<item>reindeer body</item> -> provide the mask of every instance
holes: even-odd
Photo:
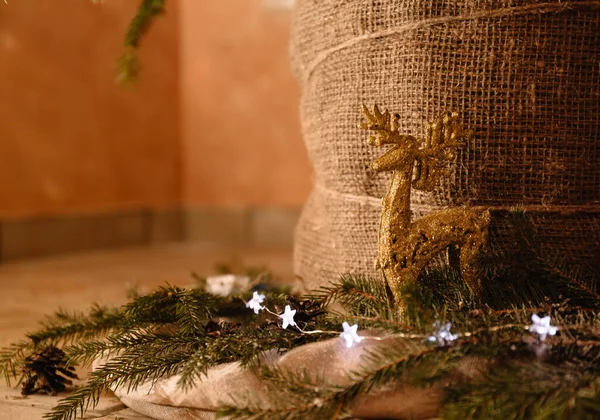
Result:
[[[476,259],[486,242],[490,216],[488,211],[463,207],[438,211],[411,223],[410,199],[412,187],[428,191],[432,189],[446,172],[447,166],[454,157],[454,152],[460,136],[464,134],[454,114],[442,116],[427,128],[427,140],[423,143],[412,136],[399,135],[397,120],[391,120],[388,112],[381,113],[376,106],[373,113],[362,107],[368,123],[362,123],[361,128],[377,131],[377,135],[370,138],[368,143],[378,146],[389,144],[393,145],[386,153],[373,162],[373,171],[392,171],[392,179],[388,193],[383,199],[379,234],[378,267],[382,270],[397,303],[402,303],[402,285],[416,281],[420,273],[439,255],[448,252],[449,263],[460,269],[464,280],[474,293],[478,293],[480,285],[477,280]],[[417,178],[413,175],[417,168]]]

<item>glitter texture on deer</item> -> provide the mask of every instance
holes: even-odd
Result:
[[[403,287],[417,280],[419,274],[439,256],[446,257],[449,264],[460,271],[464,280],[472,291],[478,295],[481,286],[478,278],[477,259],[486,245],[490,214],[486,209],[459,207],[436,211],[413,222],[411,217],[410,198],[412,188],[432,192],[442,177],[448,177],[450,173],[449,167],[455,158],[457,146],[469,135],[463,128],[455,113],[445,113],[426,126],[426,140],[420,141],[414,136],[400,134],[398,128],[398,114],[392,117],[387,110],[381,112],[376,105],[372,112],[363,105],[361,110],[367,120],[360,124],[360,128],[376,132],[367,141],[372,146],[392,145],[389,150],[373,162],[372,169],[377,172],[392,171],[392,180],[388,192],[383,199],[379,233],[377,267],[381,270],[402,313],[403,309]]]

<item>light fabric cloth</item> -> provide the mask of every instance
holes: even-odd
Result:
[[[216,409],[223,404],[233,404],[232,396],[237,397],[238,402],[246,397],[252,401],[259,401],[267,408],[269,403],[261,380],[249,369],[244,369],[237,363],[228,363],[213,367],[191,389],[184,391],[177,386],[179,376],[175,376],[159,381],[152,386],[148,383],[141,386],[132,392],[127,392],[126,387],[114,390],[116,395],[125,405],[142,414],[159,420],[211,420],[215,418]],[[323,380],[323,385],[349,385],[351,380],[350,373],[359,371],[361,357],[368,350],[375,346],[389,344],[393,337],[389,337],[378,341],[366,339],[350,348],[346,347],[345,342],[340,338],[305,345],[294,349],[282,355],[271,352],[264,355],[263,362],[287,370],[301,372],[308,372]],[[358,418],[397,418],[428,419],[436,416],[440,407],[443,389],[441,384],[424,389],[420,389],[396,383],[385,389],[379,389],[366,396],[358,398],[352,405],[352,413]]]

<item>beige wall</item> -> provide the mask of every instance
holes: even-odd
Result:
[[[88,0],[18,0],[0,4],[0,217],[92,212],[96,213],[130,208],[174,206],[180,198],[180,157],[178,119],[178,36],[175,12],[160,20],[151,32],[142,51],[144,76],[138,86],[123,89],[115,84],[115,63],[122,50],[122,37],[139,1],[108,0],[98,5]]]
[[[181,81],[184,200],[190,206],[208,205],[215,206],[270,206],[297,207],[305,200],[310,184],[310,172],[305,150],[301,139],[298,115],[298,88],[289,71],[288,45],[289,11],[266,10],[264,0],[227,0],[213,1],[181,0]]]
[[[183,203],[189,207],[296,207],[302,203],[309,189],[309,168],[299,132],[297,112],[298,91],[288,69],[287,40],[289,13],[265,11],[262,0],[169,0],[167,16],[158,20],[143,45],[141,57],[144,68],[139,85],[126,88],[114,84],[115,59],[122,52],[121,39],[139,1],[107,0],[97,5],[87,0],[18,0],[0,4],[0,218],[108,212],[125,209],[174,207]]]

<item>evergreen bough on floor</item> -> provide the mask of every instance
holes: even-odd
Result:
[[[316,385],[314,372],[290,372],[260,365],[258,356],[269,350],[285,351],[311,342],[330,339],[331,335],[307,335],[290,328],[282,330],[278,318],[263,311],[256,315],[244,305],[253,293],[225,297],[213,296],[201,290],[164,286],[149,294],[135,297],[126,305],[115,308],[94,305],[87,314],[60,311],[49,317],[38,330],[0,352],[0,371],[8,380],[20,378],[25,358],[49,344],[63,349],[70,365],[88,365],[95,360],[106,360],[82,386],[60,401],[46,417],[53,420],[70,420],[97,403],[101,393],[118,386],[133,391],[142,384],[179,374],[181,390],[192,388],[213,365],[236,361],[258,373],[266,384],[268,403],[239,395],[235,404],[220,409],[218,415],[252,419],[331,419],[350,418],[352,401],[387,384],[400,383],[423,389],[443,383],[442,419],[600,419],[600,322],[597,266],[576,267],[546,256],[534,241],[523,213],[515,210],[510,218],[516,234],[512,250],[491,249],[482,273],[483,295],[473,297],[457,272],[442,261],[422,275],[418,283],[406,288],[409,309],[401,319],[389,298],[389,292],[381,280],[349,274],[299,300],[276,289],[266,293],[264,305],[280,314],[286,304],[297,310],[296,320],[302,329],[338,330],[342,321],[359,324],[361,329],[378,330],[393,337],[368,351],[346,387]],[[532,313],[552,315],[552,324],[560,327],[559,334],[540,343],[527,329]],[[451,323],[457,339],[442,345],[426,341],[434,323]],[[480,360],[481,372],[469,380],[456,380],[455,371],[466,359]]]

